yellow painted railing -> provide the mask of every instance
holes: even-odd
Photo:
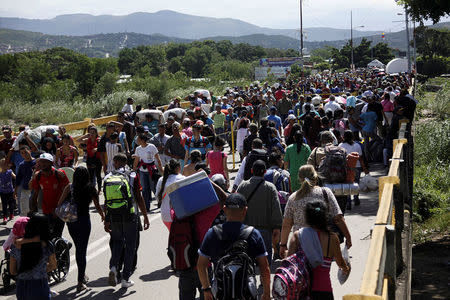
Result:
[[[402,120],[400,124],[399,139],[394,140],[393,147],[393,154],[388,175],[379,178],[379,207],[372,233],[372,237],[359,294],[350,294],[343,297],[344,300],[358,300],[393,299],[395,296],[395,281],[397,272],[396,268],[399,264],[398,260],[401,259],[402,245],[398,239],[401,238],[401,230],[403,227],[403,221],[395,218],[398,215],[404,216],[395,211],[396,208],[410,215],[408,211],[403,211],[403,206],[408,204],[404,200],[411,197],[406,191],[409,183],[407,169],[412,163],[412,152],[406,148],[408,140],[404,138],[407,128],[407,122]],[[410,247],[410,242],[408,239],[403,246]],[[411,171],[408,175],[412,176]],[[411,203],[409,207],[411,210]]]

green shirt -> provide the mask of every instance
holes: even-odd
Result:
[[[300,184],[298,178],[298,172],[299,168],[307,163],[307,160],[311,152],[310,147],[306,144],[301,145],[301,151],[297,154],[297,144],[290,144],[286,149],[285,158],[284,156],[284,161],[289,163],[289,170],[291,181],[291,185],[292,193],[296,191],[300,188]]]
[[[213,117],[214,123],[215,128],[224,128],[225,121],[226,117],[224,113],[220,113],[215,112]]]

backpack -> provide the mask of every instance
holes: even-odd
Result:
[[[126,221],[130,219],[135,213],[135,209],[133,203],[133,197],[129,174],[124,173],[116,171],[114,171],[104,179],[104,186],[103,186],[105,201],[105,207],[106,207],[108,216],[110,216],[112,222],[117,222]]]
[[[324,150],[325,154],[324,159],[320,163],[318,168],[318,172],[321,177],[328,183],[342,183],[346,182],[347,172],[347,157],[345,149],[341,147],[335,146],[325,146]]]
[[[294,254],[282,260],[281,266],[276,269],[273,281],[272,292],[273,298],[277,300],[287,300],[308,299],[311,284],[310,271],[310,267],[305,254],[300,244],[299,246],[299,250]]]
[[[194,216],[190,216],[190,217],[179,219],[175,217],[171,225],[170,230],[168,244],[167,254],[171,262],[171,268],[175,271],[182,271],[191,269],[195,267],[197,261],[199,244],[195,235],[195,223]]]
[[[266,150],[262,149],[254,149],[247,155],[246,159],[246,163],[244,169],[243,179],[245,180],[249,180],[252,176],[252,167],[254,162],[258,160],[261,160],[265,162],[267,167],[268,165],[268,155]]]
[[[239,300],[243,299],[250,300],[257,300],[256,268],[254,260],[247,255],[248,245],[247,239],[253,231],[254,227],[248,226],[241,231],[237,240],[225,251],[225,255],[220,258],[215,266],[212,287],[212,292],[215,299],[222,300]],[[222,225],[213,226],[213,230],[220,240],[224,241]]]
[[[289,196],[290,188],[290,178],[286,171],[281,169],[275,169],[269,168],[265,174],[264,173],[264,178],[265,180],[274,184],[276,188],[278,193],[278,197],[280,201],[280,204],[286,204]]]

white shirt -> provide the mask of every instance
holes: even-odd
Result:
[[[339,146],[340,147],[344,148],[346,150],[347,154],[350,154],[352,152],[357,152],[360,156],[361,157],[363,155],[361,145],[355,142],[351,145],[347,143],[340,143]],[[361,167],[360,161],[358,159],[356,166],[357,168]]]
[[[244,172],[245,170],[246,160],[248,156],[246,156],[242,161],[242,162],[237,174],[236,173],[236,177],[234,181],[233,187],[236,187],[236,189],[243,180]]]
[[[333,111],[333,114],[337,109],[341,109],[341,107],[337,102],[333,100],[333,101],[330,100],[326,105],[325,103],[324,109],[325,111],[329,110]]]
[[[105,146],[106,150],[107,160],[107,172],[111,172],[115,169],[113,160],[114,156],[121,152],[122,152],[121,145],[117,143],[113,144],[112,144],[109,142],[107,142]]]
[[[145,147],[140,146],[136,148],[135,153],[136,157],[137,155],[141,161],[145,163],[151,163],[155,161],[155,154],[158,154],[158,149],[152,144],[147,144],[147,146]],[[148,169],[145,169],[141,166],[139,170],[144,172],[148,172]]]
[[[162,196],[161,211],[161,217],[164,222],[171,222],[173,221],[170,213],[170,199],[169,194],[165,194],[166,192],[166,188],[172,184],[186,177],[180,174],[173,175],[175,174],[170,174],[172,175],[169,175],[165,184],[165,185]],[[157,194],[158,196],[162,186],[163,177],[161,177],[158,181],[156,187],[156,196]]]
[[[133,105],[131,104],[126,103],[123,107],[121,111],[125,113],[133,113]]]

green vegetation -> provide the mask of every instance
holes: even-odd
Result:
[[[367,38],[362,38],[361,42],[358,46],[354,46],[354,63],[356,67],[367,67],[367,64],[374,59],[377,59],[383,63],[386,64],[392,59],[394,58],[393,51],[389,48],[387,44],[383,43],[379,43],[372,47],[371,46],[372,42],[366,39]],[[343,48],[339,50],[335,48],[330,49],[333,60],[333,66],[335,69],[344,68],[348,68],[351,63],[351,45],[349,41]]]
[[[421,55],[417,61],[417,69],[419,73],[431,77],[438,76],[446,73],[450,73],[450,30],[446,29],[434,29],[423,26],[421,26],[416,29],[416,40],[417,50]]]
[[[450,147],[450,107],[448,99],[450,98],[450,79],[439,78],[439,80],[434,80],[428,83],[444,82],[443,89],[436,93],[425,93],[423,87],[419,87],[417,96],[420,102],[417,108],[417,119],[415,123],[415,149],[414,157],[415,161],[414,190],[413,198],[414,204],[414,238],[415,242],[423,242],[448,232],[450,225],[450,175],[450,153],[448,150]]]
[[[175,96],[185,96],[199,88],[206,88],[221,94],[226,87],[222,80],[248,83],[253,77],[253,70],[259,59],[268,56],[294,56],[299,54],[292,50],[267,49],[247,44],[233,44],[229,41],[208,41],[188,43],[179,43],[151,46],[139,46],[135,48],[125,48],[120,51],[118,58],[92,58],[64,48],[53,48],[41,52],[37,51],[0,55],[0,118],[25,123],[61,123],[81,120],[86,117],[96,117],[115,113],[119,110],[127,97],[137,92],[137,102],[145,106],[149,103],[160,105],[168,103]],[[132,74],[132,80],[124,83],[117,83],[120,74]],[[191,77],[208,77],[205,81],[191,81]]]

